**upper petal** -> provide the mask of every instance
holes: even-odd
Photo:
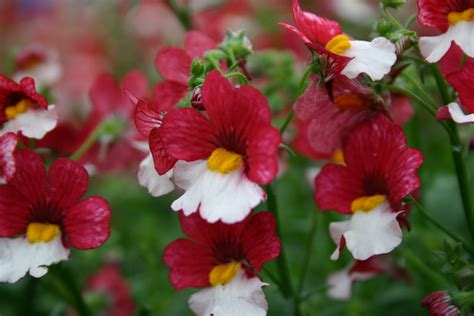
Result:
[[[281,140],[281,136],[278,130],[272,127],[263,128],[258,131],[250,142],[247,149],[247,163],[249,167],[247,174],[248,177],[251,181],[265,185],[269,184],[274,179],[278,172],[278,159],[277,154]]]
[[[165,111],[169,111],[182,99],[187,96],[188,90],[188,86],[184,84],[176,82],[170,81],[165,81],[160,83],[154,88],[153,93],[153,99],[157,106],[157,109],[162,112]]]
[[[167,173],[175,164],[177,160],[168,154],[165,149],[162,141],[160,133],[160,129],[155,128],[150,131],[149,142],[150,150],[152,154],[154,162],[155,168],[159,175],[163,175]]]
[[[176,48],[169,48],[161,49],[157,54],[155,60],[155,64],[158,71],[163,77],[165,80],[172,81],[182,84],[187,86],[191,70],[192,58],[188,55],[186,51],[180,48]]]
[[[206,51],[213,49],[217,46],[217,43],[211,38],[202,32],[194,30],[186,34],[184,41],[184,45],[186,50],[188,54],[192,58],[196,57],[203,58]]]
[[[422,25],[438,28],[442,32],[446,31],[449,26],[448,18],[447,17],[450,12],[456,10],[452,10],[449,3],[455,1],[439,0],[417,0],[418,6],[418,19]]]
[[[0,237],[13,237],[26,232],[28,221],[28,213],[30,205],[18,191],[12,185],[2,185],[0,188]]]

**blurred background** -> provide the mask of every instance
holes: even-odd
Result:
[[[89,92],[98,75],[109,73],[118,81],[131,70],[138,70],[148,78],[150,89],[161,81],[153,59],[160,48],[172,46],[182,47],[186,30],[171,9],[173,5],[185,9],[194,27],[221,43],[227,29],[244,30],[251,41],[255,52],[248,60],[248,69],[254,79],[251,83],[265,93],[272,107],[275,126],[279,125],[292,105],[297,86],[310,55],[300,41],[278,26],[278,21],[293,24],[290,0],[190,0],[170,1],[148,0],[0,0],[0,73],[11,76],[30,69],[21,59],[25,52],[39,51],[55,64],[55,76],[42,90],[61,112],[62,132],[51,151],[44,154],[48,159],[69,154],[89,121],[94,106]],[[298,152],[295,156],[282,153],[281,171],[275,185],[283,225],[282,236],[293,280],[297,280],[300,274],[314,211],[317,230],[307,276],[304,281],[303,311],[308,315],[422,315],[426,313],[420,306],[421,299],[432,291],[443,289],[444,281],[438,274],[443,265],[431,252],[443,248],[444,237],[419,217],[415,209],[409,216],[411,231],[405,232],[403,244],[386,259],[399,273],[384,273],[368,280],[354,283],[351,299],[335,300],[327,296],[329,275],[346,267],[352,261],[347,253],[336,263],[328,259],[335,247],[328,234],[328,223],[344,218],[331,212],[319,213],[314,202],[311,172],[322,165],[292,145],[298,131],[296,125],[291,125],[284,139]],[[140,159],[133,159],[116,167],[92,169],[89,194],[104,196],[112,205],[112,236],[104,247],[91,251],[72,251],[71,259],[64,263],[73,273],[73,277],[83,290],[87,301],[99,315],[111,301],[93,289],[94,277],[112,262],[117,267],[127,286],[120,289],[131,297],[121,315],[192,315],[185,302],[195,290],[175,291],[168,282],[168,270],[161,258],[163,249],[169,242],[182,236],[177,215],[169,207],[178,192],[154,199],[137,182],[136,173]],[[414,104],[414,111],[404,127],[410,146],[421,149],[426,159],[421,171],[422,185],[419,197],[426,208],[449,228],[466,235],[462,210],[447,137],[441,127]],[[14,285],[0,285],[0,312],[1,316],[32,315],[67,315],[73,312],[59,295],[64,284],[50,273],[41,279],[26,277]],[[314,0],[301,2],[305,9],[338,20],[353,38],[368,39],[374,32],[373,24],[380,18],[379,2],[370,0]],[[294,302],[284,300],[274,284],[264,288],[269,304],[269,315],[292,315]],[[404,21],[417,12],[415,0],[409,0],[395,15]],[[122,152],[118,151],[101,162],[107,166],[122,158]],[[275,262],[265,264],[268,271],[276,271]],[[469,137],[471,130],[463,130],[463,138]],[[261,272],[262,279],[271,283],[266,274]],[[415,22],[412,27],[422,33]],[[257,209],[264,210],[267,205],[263,204]]]

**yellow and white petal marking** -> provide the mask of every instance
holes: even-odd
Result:
[[[383,195],[375,195],[371,196],[366,196],[360,197],[354,200],[351,205],[351,209],[353,213],[360,211],[368,212],[371,211],[377,207],[385,201],[385,196]]]
[[[35,243],[42,242],[46,243],[52,241],[60,232],[59,226],[54,224],[36,223],[29,223],[27,230],[27,239],[31,244]]]
[[[27,99],[22,99],[22,100],[15,104],[16,105],[9,106],[5,108],[5,115],[9,121],[10,120],[13,119],[20,114],[21,114],[27,111],[32,105],[31,101]]]
[[[15,283],[27,273],[34,277],[38,278],[43,276],[47,273],[49,265],[68,259],[69,255],[69,250],[64,247],[61,238],[61,233],[58,233],[53,239],[48,242],[40,242],[30,243],[26,237],[10,238],[0,238],[0,282]]]
[[[402,240],[402,231],[396,218],[398,213],[392,212],[389,202],[385,200],[380,205],[369,211],[359,210],[354,213],[350,220],[341,222],[334,222],[330,224],[330,229],[331,237],[338,247],[331,257],[332,261],[339,258],[339,246],[341,241],[341,237],[344,237],[346,246],[356,260],[365,260],[372,256],[380,254],[388,253],[400,244]],[[364,201],[362,205],[374,203],[374,201],[368,202]]]
[[[229,262],[231,263],[216,265],[211,271],[209,275],[209,281],[212,286],[224,285],[232,281],[237,274],[240,270],[241,266],[240,262]]]
[[[227,174],[241,167],[243,161],[243,157],[236,153],[227,150],[223,148],[216,148],[212,153],[208,160],[208,169],[212,171],[218,172],[223,174]]]
[[[364,41],[350,41],[351,47],[339,55],[352,58],[341,73],[351,79],[354,79],[362,73],[366,73],[372,80],[381,80],[385,75],[389,73],[397,58],[395,45],[387,39],[383,37],[377,37],[370,42]]]
[[[250,213],[251,209],[258,205],[266,197],[264,192],[258,184],[254,183],[247,178],[243,171],[243,165],[233,171],[226,174],[209,170],[207,160],[199,160],[191,162],[178,161],[174,168],[173,174],[174,180],[176,185],[185,190],[184,194],[172,203],[171,208],[176,211],[183,210],[183,213],[187,216],[199,210],[201,216],[209,222],[213,223],[219,220],[229,224],[241,221]]]
[[[222,286],[214,286],[205,288],[192,295],[189,300],[189,306],[194,313],[199,316],[219,315],[234,316],[248,315],[255,316],[265,316],[268,309],[268,305],[262,287],[269,284],[261,282],[258,277],[248,278],[243,270],[244,269],[240,269],[236,276],[228,283]]]
[[[28,108],[24,113],[19,113],[13,118],[5,123],[0,131],[0,135],[8,132],[12,132],[16,133],[21,131],[24,136],[31,138],[39,139],[43,138],[46,133],[54,129],[57,125],[58,115],[54,105],[50,105],[47,110],[43,109],[38,109]]]
[[[344,158],[344,154],[342,150],[340,149],[335,149],[331,156],[331,161],[334,163],[344,165],[345,163]]]
[[[422,54],[428,62],[433,63],[437,62],[444,56],[451,46],[452,40],[462,49],[464,53],[470,57],[474,57],[474,8],[472,8],[461,12],[451,12],[447,17],[450,24],[448,31],[438,36],[426,37],[421,37],[419,40],[420,49]]]
[[[348,36],[343,34],[340,34],[335,36],[326,44],[325,48],[332,53],[340,55],[347,51],[351,46],[350,40]]]

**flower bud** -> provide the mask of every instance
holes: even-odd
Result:
[[[253,52],[252,45],[250,41],[242,30],[233,32],[235,31],[228,30],[223,42],[220,46],[223,50],[231,50],[236,58],[245,58]]]
[[[193,91],[191,99],[191,103],[192,107],[198,110],[202,110],[201,111],[205,110],[204,106],[203,106],[201,90],[201,86],[197,86]]]

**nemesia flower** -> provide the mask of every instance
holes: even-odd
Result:
[[[5,180],[7,181],[11,179],[14,175],[16,167],[15,162],[14,156],[14,152],[18,142],[18,138],[16,134],[10,132],[0,136],[0,183]]]
[[[86,289],[87,292],[99,292],[105,294],[108,303],[105,307],[105,310],[101,310],[101,315],[118,316],[128,316],[134,314],[135,307],[129,286],[122,276],[118,265],[114,263],[109,263],[105,265],[96,273],[88,279]]]
[[[88,175],[85,169],[79,164],[68,159],[62,158],[55,161],[47,173],[45,168],[39,156],[31,150],[22,150],[15,153],[16,169],[14,177],[5,185],[0,186],[0,282],[14,283],[27,273],[34,277],[41,277],[47,273],[47,266],[68,259],[70,246],[79,249],[93,249],[99,247],[109,238],[110,232],[109,224],[110,216],[110,209],[106,200],[100,197],[93,196],[81,201],[80,198],[86,193],[88,185]]]
[[[418,0],[418,19],[421,24],[438,29],[442,34],[437,36],[425,37],[420,37],[419,42],[419,46],[422,54],[428,62],[432,63],[437,62],[447,53],[453,41],[460,46],[463,52],[470,57],[474,57],[474,39],[472,35],[474,32],[474,2],[471,0],[461,0],[457,1],[445,0]]]
[[[57,114],[54,105],[49,105],[44,97],[35,91],[35,80],[27,76],[18,83],[5,76],[0,74],[0,135],[9,132],[21,132],[25,137],[40,139],[48,132],[55,128],[57,123]]]
[[[369,42],[365,41],[353,40],[343,33],[341,26],[335,21],[320,17],[312,13],[302,11],[298,0],[292,0],[293,14],[296,27],[281,22],[280,25],[287,28],[292,31],[302,39],[307,46],[326,58],[330,62],[329,71],[332,75],[342,74],[351,79],[355,78],[362,73],[366,73],[372,80],[381,80],[390,70],[397,58],[395,52],[395,45],[387,39],[383,37],[378,37]]]
[[[37,88],[48,87],[52,85],[58,81],[62,74],[62,69],[56,53],[40,47],[33,46],[25,49],[16,58],[16,64],[17,68],[14,75],[14,80],[17,81],[24,77],[30,77],[34,78]]]
[[[178,290],[190,287],[205,288],[190,297],[189,303],[192,310],[198,315],[266,315],[267,303],[261,286],[267,285],[261,281],[255,273],[262,269],[263,263],[275,259],[280,254],[281,244],[279,239],[275,232],[275,221],[272,214],[268,212],[262,212],[246,217],[243,221],[231,225],[220,222],[210,224],[197,213],[187,216],[180,212],[180,223],[185,234],[191,239],[183,238],[176,240],[167,246],[163,255],[164,262],[171,270],[169,276],[171,284]]]
[[[208,74],[202,89],[202,100],[207,116],[194,108],[181,108],[171,111],[164,118],[160,128],[151,130],[150,145],[158,173],[164,174],[174,166],[174,179],[176,184],[187,191],[171,205],[173,210],[182,210],[186,216],[198,211],[204,219],[211,223],[220,220],[226,223],[233,223],[241,221],[250,213],[251,209],[267,197],[258,183],[266,185],[271,182],[278,173],[278,162],[277,153],[281,138],[277,129],[271,126],[271,113],[265,97],[255,88],[248,86],[234,88],[228,80],[215,70]]]
[[[450,295],[445,291],[438,291],[428,294],[423,300],[421,304],[424,307],[428,308],[429,312],[429,316],[460,316],[460,311],[456,306],[452,304]]]
[[[331,259],[337,259],[345,245],[356,260],[365,260],[372,256],[390,252],[402,242],[402,232],[399,222],[406,211],[402,200],[417,189],[420,185],[420,180],[416,173],[423,161],[423,156],[417,149],[407,148],[406,139],[401,128],[388,120],[384,115],[380,115],[362,124],[353,130],[352,134],[348,136],[343,148],[343,154],[345,165],[335,164],[326,164],[316,178],[315,199],[321,210],[334,210],[343,214],[352,214],[351,219],[343,222],[331,223],[330,228],[331,237],[338,246]]]

